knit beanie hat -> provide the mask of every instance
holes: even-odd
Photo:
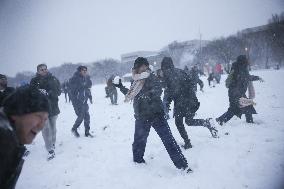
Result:
[[[4,112],[5,112],[7,116],[16,115],[22,115],[37,112],[49,112],[50,110],[50,104],[48,99],[46,95],[46,93],[42,92],[39,90],[30,86],[31,85],[27,85],[18,88],[10,95],[6,98],[5,99],[3,103]]]
[[[77,67],[77,71],[79,71],[79,72],[84,69],[87,70],[87,67],[82,65],[81,65]]]
[[[137,69],[143,65],[149,66],[149,63],[147,59],[143,57],[139,57],[135,60],[134,64],[133,69]]]

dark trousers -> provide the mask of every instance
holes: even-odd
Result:
[[[135,126],[134,141],[132,145],[133,154],[133,158],[134,162],[138,162],[139,163],[144,161],[143,157],[144,155],[145,149],[151,126],[153,127],[159,136],[163,143],[171,159],[175,166],[179,169],[184,169],[188,167],[187,161],[185,157],[183,155],[180,148],[179,147],[170,130],[169,126],[167,122],[164,118],[157,118],[152,121],[136,120],[135,122]]]
[[[227,112],[226,112],[218,118],[217,118],[219,122],[224,123],[226,123],[228,121],[235,115],[234,112],[229,109],[228,110]],[[253,119],[252,114],[247,113],[248,114],[245,114],[247,124],[248,123],[253,123]]]
[[[83,103],[85,104],[76,105],[76,106],[73,105],[75,112],[77,116],[77,118],[73,126],[74,129],[76,129],[80,126],[83,121],[84,121],[85,131],[86,132],[88,132],[90,129],[90,122],[89,107],[87,103]]]
[[[211,81],[213,80],[208,80],[208,85],[211,86]]]
[[[68,96],[67,92],[64,92],[65,96],[65,100],[67,103],[67,94]]]
[[[202,80],[200,79],[198,79],[198,83],[200,87],[200,90],[202,90],[204,86],[204,84]]]
[[[166,100],[163,99],[163,107],[166,119],[170,119],[169,112],[169,111],[166,104],[167,104]]]
[[[185,143],[191,142],[190,141],[190,140],[186,131],[185,127],[183,123],[183,118],[185,117],[185,123],[189,126],[207,126],[207,121],[203,119],[192,119],[194,118],[194,114],[193,113],[189,113],[185,116],[178,115],[180,114],[175,115],[175,123],[178,130]]]
[[[111,104],[117,104],[117,92],[113,92],[115,93],[111,93],[110,96]]]

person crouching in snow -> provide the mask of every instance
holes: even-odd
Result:
[[[254,76],[249,74],[248,64],[249,66],[249,64],[247,59],[245,55],[241,55],[237,57],[237,61],[232,64],[232,67],[229,75],[227,79],[226,80],[226,85],[228,88],[228,93],[230,105],[227,111],[223,115],[216,119],[217,122],[221,125],[222,125],[228,121],[235,115],[241,118],[242,114],[245,114],[247,124],[248,123],[253,123],[253,119],[252,114],[256,114],[256,110],[254,108],[252,104],[242,105],[239,101],[243,99],[249,100],[245,94],[251,82],[254,81],[258,80],[263,81],[259,76]]]
[[[138,57],[135,61],[132,70],[132,76],[134,80],[129,90],[122,84],[120,79],[119,84],[115,84],[125,96],[125,102],[133,101],[134,112],[135,122],[135,126],[134,141],[132,145],[133,157],[133,161],[137,163],[145,163],[144,156],[145,149],[147,141],[151,127],[153,127],[161,139],[171,159],[175,166],[179,169],[187,170],[188,173],[193,171],[188,167],[186,158],[183,155],[177,143],[172,134],[168,124],[164,117],[164,111],[162,102],[160,97],[162,92],[162,88],[158,79],[149,69],[149,64],[147,59],[142,57]]]

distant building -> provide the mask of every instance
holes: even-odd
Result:
[[[148,63],[154,67],[154,70],[158,69],[163,58],[165,56],[162,51],[135,51],[137,52],[133,52],[124,54],[121,55],[121,62],[124,63],[128,64],[133,64],[136,58],[141,57],[148,58],[146,59],[150,62]]]

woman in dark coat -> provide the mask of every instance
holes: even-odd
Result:
[[[253,123],[253,119],[252,114],[256,114],[256,111],[252,105],[241,107],[239,101],[242,97],[247,99],[246,92],[248,88],[249,82],[258,80],[262,81],[262,79],[258,76],[254,76],[249,74],[248,65],[248,61],[245,55],[242,55],[238,56],[237,61],[233,63],[229,77],[230,77],[229,81],[225,81],[227,82],[226,84],[228,88],[228,93],[230,105],[227,112],[226,111],[223,115],[216,119],[217,122],[221,125],[222,125],[228,121],[235,115],[241,118],[242,114],[245,114],[247,123]]]

